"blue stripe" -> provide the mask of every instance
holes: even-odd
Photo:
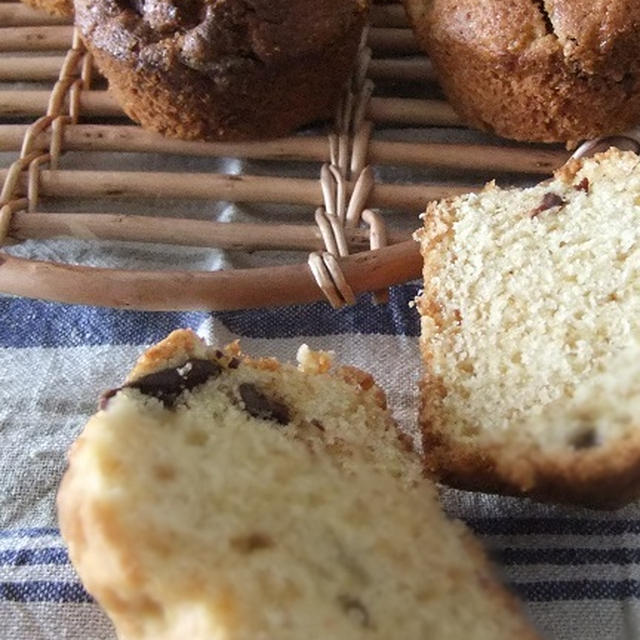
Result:
[[[0,601],[27,602],[84,603],[94,602],[92,598],[79,583],[75,583],[48,581],[31,581],[27,582],[0,582]]]
[[[640,534],[640,520],[604,520],[557,518],[483,518],[465,520],[468,526],[476,533],[480,535],[572,535],[595,536],[631,534]]]
[[[505,565],[523,565],[546,564],[562,566],[574,566],[592,564],[602,564],[626,566],[640,563],[640,549],[630,548],[603,549],[585,548],[537,548],[533,549],[506,548],[490,550],[490,555],[498,563]]]
[[[640,582],[636,580],[610,581],[604,580],[570,580],[568,581],[546,581],[527,583],[511,583],[511,588],[525,600],[529,602],[577,601],[640,599]],[[79,583],[74,583],[47,581],[31,581],[29,582],[0,582],[0,601],[27,602],[87,603],[94,601]]]
[[[391,288],[389,305],[375,305],[369,295],[362,296],[356,305],[335,311],[325,301],[308,305],[233,312],[145,312],[65,305],[48,302],[9,297],[0,297],[0,347],[13,348],[44,347],[64,347],[129,344],[144,345],[159,341],[175,328],[198,328],[209,316],[218,319],[236,336],[273,339],[300,336],[320,336],[350,333],[418,336],[419,332],[418,312],[408,306],[417,293],[417,285],[410,284]]]
[[[42,527],[37,528],[28,528],[6,529],[0,529],[0,539],[15,538],[33,538],[51,536],[59,536],[60,532],[58,528]]]
[[[51,548],[31,549],[9,550],[0,552],[0,566],[15,566],[38,565],[64,565],[69,563],[69,558],[65,547],[49,547]]]
[[[113,344],[147,344],[159,341],[175,328],[196,328],[208,317],[207,313],[149,313],[68,305],[18,298],[0,298],[0,347],[13,348],[42,347],[72,347],[85,345],[89,346]]]
[[[544,564],[563,566],[575,566],[591,564],[600,564],[626,566],[640,563],[640,549],[628,548],[605,549],[583,548],[536,548],[530,549],[514,548],[492,549],[490,554],[494,561],[500,564],[509,566],[513,565],[518,566]],[[66,549],[62,547],[47,547],[49,548],[10,550],[0,551],[0,566],[55,565],[65,565],[70,562]]]
[[[371,335],[392,335],[419,336],[419,316],[417,310],[408,306],[416,296],[419,288],[414,283],[391,288],[389,304],[375,305],[369,295],[362,296],[355,305],[336,310],[332,309],[327,303],[322,302],[301,306],[293,306],[285,308],[263,309],[257,311],[234,313],[226,312],[215,315],[233,332],[241,336],[260,338],[283,338],[301,336],[323,336],[349,333]]]
[[[613,581],[601,580],[573,580],[569,581],[554,581],[526,583],[512,583],[511,588],[520,595],[520,597],[529,602],[576,601],[595,600],[610,600],[619,601],[629,599],[640,599],[640,581],[634,580]]]
[[[611,520],[555,518],[479,518],[466,520],[466,524],[476,533],[480,535],[579,535],[589,536],[635,534],[640,534],[640,520]],[[55,528],[40,527],[36,528],[0,529],[0,538],[27,538],[60,535],[59,529]]]

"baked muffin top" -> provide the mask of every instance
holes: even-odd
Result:
[[[534,54],[540,47],[559,53],[579,74],[605,73],[621,77],[631,69],[638,67],[637,54],[640,44],[640,3],[634,0],[486,0],[481,3],[470,0],[408,0],[408,7],[417,24],[424,18],[430,23],[431,37],[438,39],[453,38],[459,42],[473,43],[474,49],[492,54]]]
[[[248,66],[276,64],[326,48],[345,34],[368,6],[368,0],[247,0],[76,0],[76,20],[84,36],[90,38],[95,46],[119,59],[132,61],[137,65],[168,69],[179,63],[197,71],[214,76],[244,69]]]

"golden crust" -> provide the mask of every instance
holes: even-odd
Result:
[[[448,436],[446,429],[434,416],[437,404],[426,398],[433,398],[438,386],[437,381],[424,381],[422,387],[423,396],[420,419],[426,471],[431,476],[452,487],[468,490],[530,497],[535,499],[600,508],[616,508],[640,496],[640,432],[632,438],[587,450],[563,450],[553,453],[522,445],[517,447],[496,441],[466,446]]]
[[[453,238],[453,223],[457,198],[451,198],[440,203],[430,203],[426,211],[424,229],[416,233],[424,260],[423,274],[425,285],[424,291],[417,304],[422,316],[421,349],[425,372],[420,383],[421,401],[419,416],[426,474],[448,485],[462,489],[512,495],[524,495],[535,499],[602,508],[616,508],[640,496],[640,430],[631,437],[584,449],[565,448],[554,451],[543,451],[532,443],[506,443],[498,439],[475,440],[466,445],[450,435],[446,423],[443,401],[448,392],[443,380],[432,373],[433,355],[429,347],[429,338],[452,319],[443,317],[442,310],[436,301],[438,289],[431,283],[433,275],[438,273]],[[570,186],[588,158],[570,160],[555,172],[555,178]],[[612,148],[595,156],[592,160],[600,162],[635,154]],[[476,431],[479,425],[470,425],[471,430]]]
[[[133,381],[151,373],[179,364],[190,358],[207,358],[220,361],[226,366],[231,358],[237,358],[246,364],[256,369],[275,371],[282,369],[282,364],[276,359],[271,357],[253,358],[243,353],[237,340],[220,350],[210,347],[190,329],[177,329],[160,342],[150,347],[140,356],[131,372],[127,377],[127,382]],[[335,370],[335,375],[354,387],[373,396],[377,405],[383,409],[387,408],[386,394],[375,382],[374,378],[370,374],[352,366],[341,366]],[[329,367],[324,372],[329,374]]]
[[[141,377],[176,364],[190,358],[202,358],[207,356],[207,346],[193,331],[180,329],[174,331],[163,340],[146,350],[139,358],[127,378],[128,383]]]
[[[640,36],[634,26],[640,19],[640,6],[627,0],[619,0],[587,10],[585,2],[555,1],[548,15],[540,10],[540,3],[529,0],[492,0],[485,2],[446,0],[404,0],[419,43],[429,54],[448,99],[464,120],[476,127],[514,139],[547,142],[573,142],[586,138],[623,131],[635,125],[640,117],[640,68],[637,61],[640,50]]]

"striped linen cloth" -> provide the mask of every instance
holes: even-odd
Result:
[[[142,350],[177,327],[191,327],[207,340],[221,345],[239,337],[246,352],[292,360],[301,341],[315,348],[333,350],[340,361],[370,370],[387,392],[398,421],[410,432],[415,428],[416,385],[420,370],[417,313],[407,305],[417,292],[416,283],[393,288],[389,305],[376,307],[366,295],[353,307],[333,312],[326,303],[267,310],[215,313],[148,313],[77,307],[0,296],[0,638],[9,640],[110,640],[116,637],[107,619],[81,586],[69,560],[56,523],[55,494],[65,466],[65,452],[95,407],[100,391],[118,384]],[[560,640],[620,640],[640,637],[640,511],[634,504],[614,513],[536,504],[530,501],[445,490],[443,496],[448,513],[465,521],[484,541],[505,579],[526,603],[530,615],[545,637]]]
[[[293,361],[300,342],[335,352],[338,360],[370,371],[387,393],[396,418],[408,433],[415,429],[420,361],[417,340],[419,325],[416,310],[408,308],[419,287],[414,283],[392,289],[389,305],[376,306],[364,295],[355,306],[334,312],[326,303],[251,311],[215,313],[149,313],[69,306],[0,296],[0,640],[115,640],[111,624],[78,582],[57,529],[55,494],[65,466],[65,452],[95,408],[101,391],[119,385],[141,351],[176,328],[189,327],[211,343],[225,344],[239,337],[245,352]],[[445,490],[443,496],[448,513],[467,522],[487,545],[506,581],[525,599],[530,615],[546,638],[561,640],[631,640],[640,636],[640,510],[633,505],[617,512],[600,512],[539,505],[530,501]],[[3,247],[3,251],[22,257],[106,267],[205,270],[254,267],[301,260],[299,253],[225,252],[202,248],[63,238],[51,238]],[[187,171],[318,178],[317,164],[89,151],[64,154],[67,169]],[[201,220],[309,224],[314,208],[205,201],[141,201],[115,197],[108,200],[108,210],[158,217],[182,215]],[[386,182],[440,183],[445,180],[482,183],[492,176],[467,171],[464,176],[436,167],[395,167],[375,166],[376,178]],[[504,142],[467,129],[376,130],[376,139],[453,143]],[[105,202],[91,198],[68,200],[40,201],[39,210],[104,212]],[[419,225],[415,215],[393,215],[393,228],[411,231]],[[0,166],[7,166],[15,157],[0,152]],[[503,182],[520,183],[521,175],[503,175]]]

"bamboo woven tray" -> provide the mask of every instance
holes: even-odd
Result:
[[[142,129],[127,119],[111,97],[70,24],[14,2],[0,1],[0,180],[0,245],[0,292],[65,302],[144,309],[235,309],[306,302],[326,298],[335,307],[352,303],[360,292],[372,291],[382,301],[386,287],[420,277],[420,257],[409,233],[428,200],[474,189],[495,176],[503,182],[540,179],[565,161],[568,153],[560,148],[517,145],[464,130],[448,104],[441,99],[427,59],[419,55],[400,4],[375,5],[354,77],[332,126],[273,141],[236,144],[185,142],[166,139]],[[17,243],[44,241],[59,236],[106,241],[126,241],[228,250],[275,251],[276,261],[285,249],[300,252],[293,262],[248,268],[202,271],[109,268],[17,257],[11,247]],[[183,201],[246,203],[266,207],[267,213],[259,222],[232,222],[170,214]],[[188,171],[198,159],[233,158],[242,163],[242,172]],[[157,158],[180,159],[181,170],[161,171],[131,166],[131,158],[153,157],[153,167],[164,166]],[[76,154],[107,159],[105,167],[87,171],[65,162]],[[129,202],[167,203],[161,215],[133,215]],[[87,211],[74,203],[99,202],[97,211]],[[274,223],[269,214],[277,202],[280,214]],[[290,209],[295,223],[282,220]],[[127,158],[122,170],[116,158]]]

